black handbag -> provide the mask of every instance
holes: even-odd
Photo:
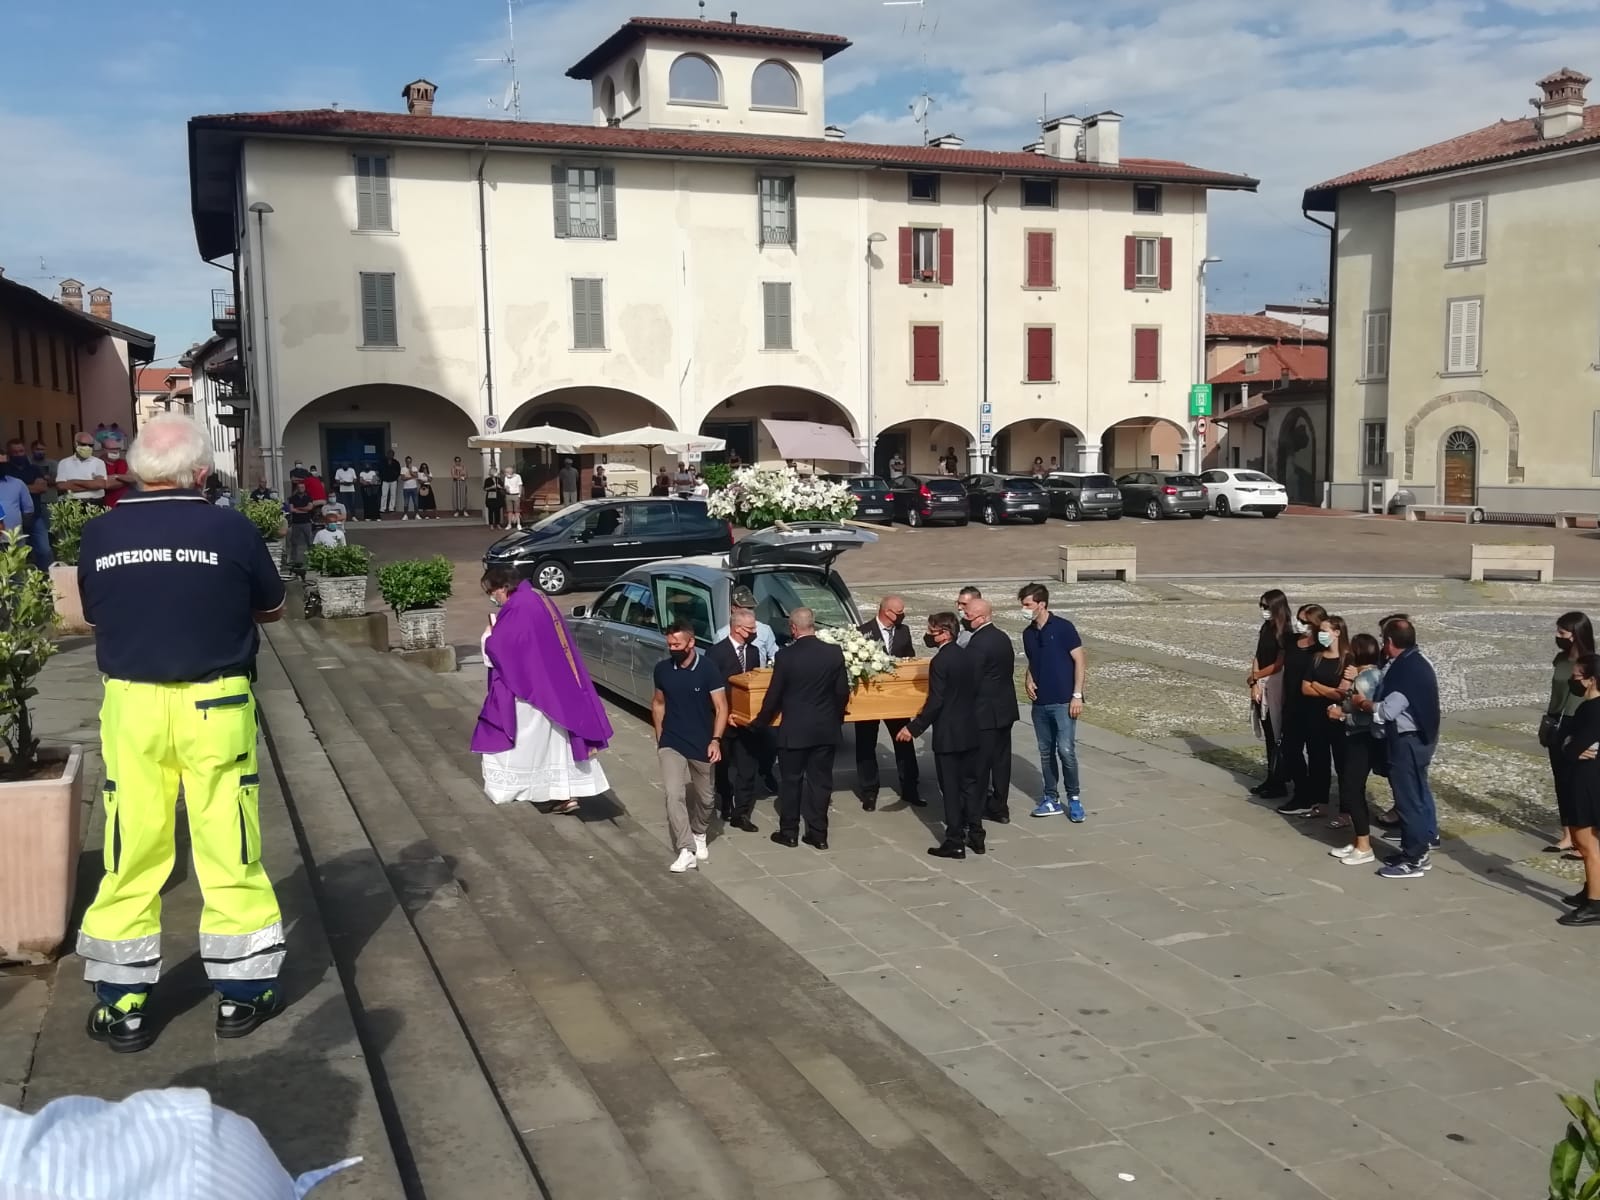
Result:
[[[1555,746],[1561,718],[1558,716],[1546,713],[1542,716],[1539,723],[1537,736],[1540,746],[1549,749]]]

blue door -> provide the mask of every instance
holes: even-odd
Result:
[[[338,465],[347,463],[357,469],[369,463],[375,466],[383,461],[388,445],[388,425],[370,426],[323,426],[323,437],[325,459],[321,466],[324,477],[329,478]]]

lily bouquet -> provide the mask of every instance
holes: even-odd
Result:
[[[849,519],[856,514],[857,500],[845,485],[826,481],[814,476],[802,476],[792,468],[746,467],[734,472],[728,484],[712,493],[707,502],[710,516],[729,520],[748,529],[762,529],[783,522]]]
[[[839,647],[843,653],[852,687],[858,687],[875,677],[895,671],[896,661],[888,653],[880,641],[862,634],[858,629],[852,627],[840,628],[821,627],[816,631],[818,639]]]

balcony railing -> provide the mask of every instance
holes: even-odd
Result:
[[[212,289],[212,317],[214,325],[225,323],[236,323],[238,318],[234,294],[231,290],[221,289]]]

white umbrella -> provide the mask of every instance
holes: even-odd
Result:
[[[644,426],[594,439],[595,446],[661,448],[676,452],[695,451],[721,451],[727,446],[724,439],[704,435],[688,434],[680,431],[650,426]]]
[[[535,447],[552,447],[561,453],[575,453],[586,452],[601,441],[589,435],[546,424],[532,427],[508,430],[497,433],[470,437],[466,442],[470,447],[482,449],[515,449]]]

